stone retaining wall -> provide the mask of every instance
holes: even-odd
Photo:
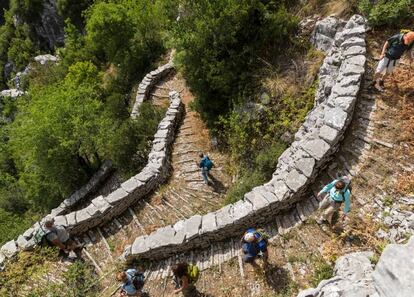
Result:
[[[58,207],[53,209],[48,216],[57,217],[57,224],[68,226],[72,229],[72,233],[81,232],[80,230],[84,230],[84,221],[88,223],[87,215],[88,211],[95,216],[100,212],[92,212],[95,210],[90,204],[86,211],[81,210],[77,212],[70,213],[72,208],[85,197],[91,193],[97,190],[102,181],[106,179],[113,170],[111,161],[105,161],[100,168],[88,182],[88,183],[75,192],[61,203]],[[130,116],[135,119],[138,115],[139,108],[144,101],[148,100],[151,91],[155,85],[157,83],[174,69],[172,58],[173,54],[171,54],[169,62],[146,75],[139,85],[134,105]],[[0,268],[5,260],[13,256],[20,250],[25,250],[33,248],[35,244],[32,237],[39,223],[37,223],[20,235],[16,241],[12,240],[6,243],[0,250]],[[171,131],[179,121],[183,111],[183,107],[180,103],[178,108],[179,112],[176,116],[171,110],[174,110],[174,102],[180,100],[178,94],[171,94],[172,98],[170,109],[170,116],[169,113],[160,124],[159,129],[160,134],[165,129],[164,126],[169,122],[172,126],[168,126],[168,151],[173,140],[169,138],[174,136],[174,132]],[[101,202],[102,205],[106,205],[101,195],[93,200],[97,203]],[[153,149],[158,148],[162,145],[157,144],[154,139]],[[77,215],[79,215],[79,227],[72,219],[76,220]],[[8,89],[1,94],[9,96]],[[114,211],[111,207],[105,211]],[[156,152],[160,153],[162,151],[151,151],[151,153]],[[68,214],[68,218],[66,218],[65,214]],[[120,190],[116,193],[120,194]],[[111,219],[109,218],[101,222]],[[171,116],[174,115],[174,120]],[[148,164],[151,163],[149,159]]]
[[[157,69],[147,74],[144,78],[139,85],[137,93],[135,102],[131,112],[131,117],[136,118],[139,114],[139,109],[142,103],[147,100],[150,95],[150,93],[154,86],[163,78],[173,71],[174,67],[173,63],[170,57],[170,62],[157,68]]]
[[[293,204],[303,198],[307,191],[309,186],[336,151],[348,125],[352,119],[353,112],[363,75],[365,71],[366,54],[365,39],[365,20],[360,16],[355,15],[344,26],[338,26],[338,31],[332,41],[332,45],[319,73],[320,85],[320,90],[317,95],[315,108],[309,113],[304,123],[296,134],[294,143],[280,156],[277,167],[272,179],[264,185],[256,187],[250,192],[244,195],[242,200],[205,215],[196,215],[168,226],[158,229],[149,235],[136,238],[132,246],[126,248],[125,255],[127,259],[139,258],[160,259],[178,253],[184,252],[192,249],[208,247],[212,241],[221,241],[227,238],[240,235],[245,228],[270,221],[277,213],[288,208]]]
[[[122,183],[120,187],[105,197],[101,196],[94,198],[88,206],[80,210],[71,212],[67,214],[55,216],[55,223],[66,227],[69,231],[71,235],[76,235],[84,232],[92,228],[108,222],[113,218],[119,215],[132,205],[166,181],[171,172],[171,167],[170,163],[172,148],[176,131],[181,121],[185,110],[178,92],[170,92],[170,105],[163,120],[159,123],[157,131],[154,137],[152,148],[148,158],[148,162],[141,172]],[[26,250],[34,247],[34,243],[33,236],[40,224],[36,223],[33,227],[27,230],[24,234],[20,235],[16,241],[12,240],[7,243],[1,248],[0,255],[0,260],[4,261],[4,257],[9,258],[13,256],[20,250]]]

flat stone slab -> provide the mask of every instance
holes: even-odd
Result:
[[[147,246],[146,242],[147,236],[143,236],[136,238],[131,248],[131,254],[133,254],[137,255],[145,253],[149,251],[151,249]]]
[[[314,158],[309,157],[307,158],[301,158],[295,161],[294,165],[297,170],[307,177],[311,177],[314,172],[316,163]]]
[[[359,85],[353,85],[345,87],[341,86],[340,84],[336,84],[332,89],[332,92],[333,96],[341,97],[356,97],[359,91]]]
[[[281,180],[276,180],[274,177],[270,182],[274,189],[274,192],[273,192],[279,201],[282,201],[286,199],[290,196],[291,192],[291,191],[288,187],[285,182]]]
[[[297,192],[301,190],[305,186],[308,181],[308,178],[304,175],[295,169],[294,169],[289,172],[289,173],[286,180],[286,184],[293,192]]]
[[[339,131],[343,130],[346,126],[346,123],[348,119],[348,115],[345,111],[338,107],[334,107],[326,111],[324,121],[326,125]]]
[[[320,128],[319,133],[319,137],[321,138],[330,144],[333,144],[337,142],[341,136],[342,134],[337,130],[330,127],[326,125],[324,125]]]
[[[230,204],[223,207],[217,211],[216,212],[215,216],[216,216],[217,229],[224,228],[229,225],[231,225],[234,223],[233,216],[233,205]]]
[[[344,110],[345,112],[350,113],[353,109],[355,105],[356,98],[354,97],[340,97],[330,96],[327,102],[327,104],[331,107],[338,107]]]
[[[303,149],[307,152],[314,158],[319,161],[320,160],[324,158],[331,147],[324,141],[320,139],[316,139],[308,141],[303,145]]]
[[[14,240],[11,240],[6,243],[1,247],[0,251],[6,258],[10,258],[16,255],[18,251],[16,243]]]
[[[253,208],[253,210],[259,210],[268,206],[269,204],[269,202],[264,196],[255,188],[254,187],[252,191],[245,194],[244,196],[244,200],[248,201],[252,204]]]
[[[234,222],[246,217],[251,213],[253,212],[253,205],[249,202],[244,200],[240,200],[233,204],[233,218]]]
[[[200,230],[202,223],[202,216],[200,215],[195,215],[191,217],[190,218],[183,221],[183,229],[186,240],[189,240],[199,235]]]
[[[202,234],[215,231],[217,228],[216,217],[215,213],[211,212],[202,217],[202,223],[201,227],[200,234]]]
[[[130,193],[126,192],[123,188],[117,188],[117,189],[104,198],[106,199],[105,200],[109,202],[112,205],[116,205],[121,201],[126,198],[129,194]]]
[[[132,193],[141,186],[143,185],[143,182],[142,182],[138,180],[134,178],[136,177],[132,177],[126,181],[125,182],[121,184],[121,186],[126,192],[131,193]]]
[[[92,200],[92,204],[96,206],[100,211],[102,214],[111,209],[111,206],[108,201],[106,201],[102,195],[101,195]]]

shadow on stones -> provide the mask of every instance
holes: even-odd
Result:
[[[264,278],[266,282],[275,292],[276,293],[283,293],[285,290],[289,285],[291,281],[288,271],[280,267],[278,267],[272,264],[269,264],[265,271],[264,276]]]
[[[214,192],[221,194],[226,192],[227,189],[226,188],[223,183],[210,174],[209,175],[209,181],[208,185],[212,188]]]

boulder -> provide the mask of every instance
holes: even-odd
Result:
[[[368,296],[373,297],[377,296],[372,281],[373,268],[369,258],[373,254],[370,252],[357,252],[340,257],[337,261],[334,269],[335,275],[333,278],[321,281],[317,288],[313,288],[305,290],[299,293],[297,297],[325,297],[329,296],[334,297],[366,297]]]
[[[373,275],[374,283],[380,297],[412,297],[414,292],[414,236],[412,236],[408,243],[404,245],[390,244],[385,248],[380,258]]]

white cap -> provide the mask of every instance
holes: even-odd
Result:
[[[244,235],[244,241],[249,242],[253,242],[255,240],[255,236],[254,233],[249,233],[251,232],[247,233]]]

